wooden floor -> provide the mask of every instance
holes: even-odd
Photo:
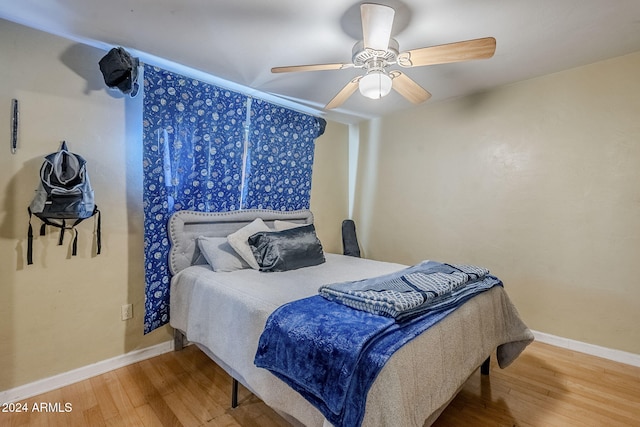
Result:
[[[239,407],[230,409],[231,378],[193,345],[182,351],[169,353],[86,380],[18,403],[26,412],[0,413],[0,426],[206,426],[217,427],[248,426],[263,427],[288,425],[285,421],[244,388],[240,386]],[[477,372],[469,379],[464,388],[433,425],[438,427],[459,426],[640,426],[640,368],[624,365],[539,343],[533,343],[511,366],[502,371],[493,363],[490,377],[482,376]]]

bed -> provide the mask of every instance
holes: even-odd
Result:
[[[313,215],[309,210],[293,211],[246,210],[223,213],[177,212],[170,218],[169,231],[172,246],[169,262],[172,275],[170,295],[170,324],[176,331],[178,349],[183,338],[196,345],[231,376],[280,414],[293,425],[326,426],[331,425],[320,412],[299,394],[269,371],[255,366],[254,361],[259,340],[269,316],[281,305],[317,294],[319,287],[325,284],[377,276],[400,270],[408,266],[328,253],[324,254],[326,262],[320,264],[288,271],[264,273],[252,268],[244,268],[233,271],[214,271],[199,249],[197,240],[204,237],[225,238],[260,217],[271,229],[277,221],[302,224],[313,224]],[[395,352],[376,377],[367,395],[363,426],[427,426],[433,423],[471,375],[494,353],[501,368],[508,366],[533,339],[533,335],[521,319],[503,287],[497,286],[472,298],[442,320]]]

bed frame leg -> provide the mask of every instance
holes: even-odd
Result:
[[[234,378],[232,378],[232,386],[231,407],[235,409],[238,405],[238,381]]]
[[[183,333],[177,329],[174,329],[174,351],[178,351],[183,350],[184,346],[184,338],[185,338]]]
[[[483,363],[481,366],[481,374],[484,375],[489,375],[490,371],[490,355]]]

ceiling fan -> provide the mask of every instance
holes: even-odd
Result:
[[[415,105],[430,99],[431,94],[405,74],[398,70],[388,70],[392,65],[396,64],[404,68],[458,62],[492,57],[496,47],[496,40],[492,37],[482,38],[400,52],[398,42],[391,35],[395,10],[387,5],[363,3],[360,8],[362,23],[363,40],[356,43],[352,51],[352,63],[319,64],[276,67],[271,69],[272,73],[330,70],[338,70],[352,68],[363,68],[365,73],[350,80],[324,108],[333,109],[343,104],[357,89],[366,97],[376,99],[384,97],[393,89]]]

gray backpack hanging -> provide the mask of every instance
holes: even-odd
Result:
[[[59,245],[63,244],[65,230],[72,230],[74,234],[72,246],[72,255],[77,255],[77,240],[78,232],[74,227],[85,219],[95,215],[97,222],[96,234],[97,244],[97,254],[101,253],[101,227],[100,212],[94,202],[94,195],[86,168],[86,161],[79,155],[68,151],[66,142],[62,142],[60,150],[46,156],[40,170],[40,182],[36,190],[35,196],[28,209],[29,217],[27,261],[29,265],[33,263],[32,258],[33,233],[31,222],[32,215],[38,217],[43,223],[40,229],[40,235],[45,235],[46,224],[60,229]]]

